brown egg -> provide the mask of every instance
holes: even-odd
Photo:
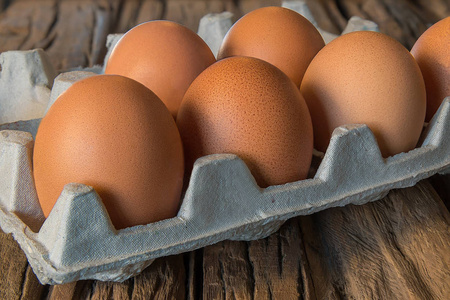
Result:
[[[347,124],[367,124],[374,134],[378,142],[382,155],[386,157],[413,149],[417,144],[423,125],[425,114],[425,87],[419,67],[410,53],[400,43],[384,34],[374,32],[362,31],[345,34],[339,37],[328,44],[317,54],[306,71],[300,90],[305,98],[311,113],[314,131],[314,139],[316,150],[325,151],[329,143],[332,132],[336,127]]]
[[[34,176],[38,197],[45,216],[48,216],[65,184],[76,182],[92,186],[100,196],[116,229],[153,222],[175,216],[179,208],[184,168],[184,160],[181,140],[174,120],[168,110],[156,95],[140,83],[125,77],[113,75],[98,75],[80,81],[74,84],[57,99],[41,122],[36,135],[33,159]]]
[[[259,59],[247,57],[232,57],[217,62],[200,74],[187,91],[180,107],[177,122],[184,145],[187,170],[191,167],[194,161],[201,156],[217,153],[232,153],[238,155],[246,163],[259,186],[263,187],[291,182],[306,178],[311,163],[313,146],[311,121],[307,106],[297,87],[284,73],[272,65]]]
[[[430,121],[433,116],[436,112],[445,97],[450,96],[450,17],[447,17],[432,26],[422,34],[416,42],[411,50],[412,55],[414,56],[422,72],[425,83],[427,96],[427,102],[426,121]]]
[[[266,61],[274,65],[283,71],[298,86],[300,86],[301,81],[308,65],[315,55],[325,44],[319,32],[306,18],[294,11],[286,8],[278,7],[263,7],[250,12],[237,21],[227,33],[218,54],[218,59],[233,56],[246,56],[255,57]]]
[[[131,78],[143,84],[154,92],[164,103],[175,118],[181,101],[185,92],[193,80],[207,67],[215,62],[215,57],[206,43],[195,33],[182,25],[169,21],[156,20],[141,24],[128,31],[119,41],[114,48],[106,64],[105,74],[117,74]]]

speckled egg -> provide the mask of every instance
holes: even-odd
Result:
[[[268,62],[281,69],[298,87],[300,84],[307,67],[315,55],[325,44],[320,34],[313,24],[301,15],[294,11],[283,7],[263,7],[250,12],[237,21],[230,29],[226,35],[218,55],[218,59],[233,56],[247,56],[259,58]]]
[[[156,20],[140,24],[127,32],[115,46],[106,64],[105,74],[117,74],[131,78],[143,84],[154,92],[164,103],[175,118],[183,95],[191,83],[206,67],[215,62],[215,58],[209,47],[197,34],[186,27],[171,21]]]
[[[427,95],[427,104],[426,121],[430,120],[436,112],[445,97],[450,96],[450,16],[436,23],[423,33],[416,42],[411,50],[412,55],[414,56],[422,72],[425,83]]]
[[[38,129],[35,142],[33,158],[34,178],[38,197],[45,216],[48,216],[63,189],[64,185],[73,182],[85,184],[93,187],[100,196],[116,229],[153,222],[175,216],[179,208],[184,170],[184,160],[181,139],[175,122],[168,110],[158,97],[142,84],[126,77],[114,75],[97,75],[75,83],[59,97],[42,120]]]
[[[231,57],[219,61],[208,68],[196,78],[184,96],[178,115],[177,122],[184,145],[187,169],[189,169],[197,158],[210,154],[221,153],[234,153],[244,160],[260,187],[288,183],[306,178],[311,163],[313,146],[311,119],[306,104],[297,87],[284,73],[274,66],[262,60],[249,57]]]
[[[419,68],[409,51],[398,42],[389,36],[376,32],[361,31],[346,34],[339,37],[328,44],[317,54],[307,69],[300,89],[310,110],[314,129],[314,140],[316,149],[324,152],[327,148],[333,131],[338,126],[348,124],[367,124],[375,135],[383,157],[387,157],[402,152],[409,151],[415,147],[422,131],[425,115],[425,85]]]

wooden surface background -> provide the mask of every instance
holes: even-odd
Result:
[[[102,282],[89,280],[54,286],[41,286],[37,280],[23,253],[10,235],[0,232],[0,299],[300,299],[450,299],[450,176],[437,175],[410,188],[391,191],[384,199],[361,206],[351,205],[289,220],[278,232],[265,239],[248,242],[226,241],[188,253],[158,259],[139,275],[122,283]],[[102,63],[107,33],[124,32],[135,25],[151,19],[167,19],[177,21],[196,31],[199,19],[206,13],[228,10],[234,13],[236,19],[247,12],[262,6],[280,5],[280,1],[260,0],[144,0],[137,1],[101,0],[96,1],[18,0],[14,1],[0,0],[0,52],[19,49],[43,48],[49,53],[55,67],[60,71]],[[394,37],[409,49],[428,26],[450,15],[450,3],[446,0],[320,0],[307,2],[320,26],[330,32],[339,33],[353,14],[377,22],[381,31]]]

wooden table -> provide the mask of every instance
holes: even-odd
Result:
[[[90,280],[54,286],[40,285],[20,248],[10,235],[0,232],[0,299],[111,299],[154,299],[298,299],[450,299],[450,176],[436,175],[409,188],[391,191],[384,199],[364,205],[330,209],[308,216],[291,219],[276,233],[265,239],[248,242],[226,241],[188,253],[158,259],[139,275],[122,283],[103,282]],[[55,67],[60,71],[102,63],[105,50],[106,34],[116,32],[124,32],[136,24],[152,19],[168,19],[180,22],[196,31],[200,17],[209,12],[232,11],[236,18],[260,6],[280,5],[280,1],[260,0],[160,0],[122,1],[118,0],[74,1],[45,0],[41,1],[14,1],[0,0],[0,50],[43,48],[49,53]],[[381,31],[394,37],[410,49],[417,38],[430,24],[450,15],[450,3],[445,0],[400,0],[322,0],[307,1],[320,26],[330,32],[339,33],[353,14],[377,22]]]

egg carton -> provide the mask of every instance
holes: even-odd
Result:
[[[56,73],[48,57],[43,50],[38,49],[30,51],[24,51],[19,55],[14,51],[4,52],[0,54],[1,75],[0,80],[0,112],[0,124],[12,122],[21,118],[28,119],[37,118],[42,116],[47,104],[52,86]]]
[[[32,169],[33,140],[40,122],[39,118],[0,125],[0,227],[7,233],[12,233],[27,257],[40,282],[44,284],[59,284],[84,279],[94,279],[106,281],[122,281],[139,273],[156,258],[190,251],[225,240],[251,240],[263,238],[277,231],[284,222],[292,217],[311,214],[328,208],[353,204],[362,204],[382,198],[392,189],[408,187],[434,174],[450,172],[450,142],[447,137],[450,131],[450,97],[447,97],[434,117],[424,130],[419,145],[416,149],[384,159],[381,155],[374,135],[366,125],[345,125],[335,130],[326,153],[314,159],[322,162],[309,179],[265,188],[259,188],[248,168],[240,158],[231,154],[219,154],[202,157],[196,161],[178,213],[176,217],[153,223],[117,230],[112,225],[106,210],[100,198],[93,188],[82,184],[72,183],[66,185],[49,216],[45,219],[39,204],[33,180]],[[54,81],[53,87],[49,93],[47,106],[51,105],[61,93],[75,81],[96,74],[84,71],[61,73]],[[15,51],[10,57],[28,55],[35,53]],[[33,77],[36,71],[31,66],[25,77]],[[9,89],[23,89],[22,84],[12,85]],[[110,46],[117,40],[117,35],[110,38]],[[2,73],[11,71],[3,66]],[[41,56],[46,56],[42,51],[36,51]]]

